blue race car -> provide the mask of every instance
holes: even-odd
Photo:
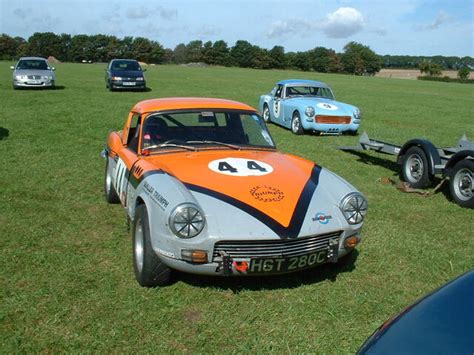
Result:
[[[272,122],[291,129],[294,134],[302,134],[306,131],[312,131],[317,133],[332,134],[340,134],[345,132],[356,135],[360,124],[361,112],[357,107],[344,103],[336,101],[333,93],[330,87],[324,83],[310,80],[291,79],[278,82],[271,92],[268,94],[260,96],[258,108],[266,122]]]

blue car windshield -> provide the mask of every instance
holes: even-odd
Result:
[[[112,64],[112,70],[117,71],[141,71],[141,68],[137,61],[114,61]]]
[[[17,69],[24,70],[48,70],[48,66],[46,62],[47,61],[41,60],[27,59],[29,60],[20,60],[17,66]]]
[[[286,86],[286,97],[303,96],[316,96],[329,99],[334,100],[334,96],[330,88],[325,87],[309,86]]]

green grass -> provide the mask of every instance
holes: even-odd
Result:
[[[339,100],[358,105],[364,112],[362,128],[377,138],[398,143],[417,137],[427,137],[439,146],[453,146],[464,132],[474,139],[474,88],[470,85],[283,71],[264,71],[229,68],[190,68],[174,66],[151,66],[146,73],[152,92],[106,92],[103,78],[105,65],[62,64],[57,66],[57,84],[64,88],[52,91],[15,91],[11,89],[9,62],[0,62],[0,249],[0,352],[61,352],[68,351],[157,352],[268,352],[353,353],[379,324],[424,294],[474,266],[473,212],[457,206],[440,193],[428,198],[399,192],[393,187],[377,182],[378,177],[395,176],[394,157],[380,157],[374,153],[355,155],[336,150],[335,146],[356,144],[357,137],[296,137],[286,130],[271,124],[270,129],[280,149],[313,160],[347,179],[369,198],[370,210],[364,229],[364,239],[353,259],[286,276],[248,279],[224,279],[181,274],[175,283],[165,288],[147,289],[139,287],[133,276],[130,238],[127,230],[125,213],[118,205],[106,205],[102,191],[104,162],[99,156],[108,132],[122,127],[129,110],[137,102],[146,98],[174,96],[205,96],[230,98],[256,106],[259,95],[270,90],[277,80],[288,78],[318,79],[330,83]]]

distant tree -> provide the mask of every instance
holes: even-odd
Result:
[[[213,55],[212,50],[212,41],[208,41],[204,43],[202,47],[202,56],[201,61],[207,64],[211,65],[215,64]]]
[[[6,34],[2,34],[0,37],[0,59],[4,60],[8,60],[15,59],[18,55],[19,51],[21,47],[25,42],[24,38],[18,37],[13,38]]]
[[[275,46],[269,51],[270,63],[270,67],[272,68],[279,69],[283,69],[287,66],[285,54],[284,47],[280,46]]]
[[[330,50],[323,47],[317,47],[312,50],[308,51],[309,59],[310,57],[311,65],[312,69],[318,72],[326,73],[330,71],[331,58],[330,54]]]
[[[202,54],[203,48],[203,44],[201,40],[196,40],[189,42],[186,46],[186,54],[185,58],[187,63],[196,62],[201,62],[203,59]]]
[[[268,50],[260,48],[261,47],[255,46],[253,48],[253,55],[251,67],[253,68],[260,69],[267,69],[271,68],[272,63],[272,59],[270,55]]]
[[[419,64],[419,69],[421,74],[428,74],[431,63],[425,60]]]
[[[91,37],[87,35],[75,35],[71,40],[69,57],[72,61],[77,62],[84,60],[92,60],[93,56],[93,47]]]
[[[26,48],[28,55],[44,57],[53,56],[61,60],[62,44],[61,37],[51,32],[36,32],[28,39]]]
[[[432,63],[431,64],[429,68],[429,75],[432,76],[440,76],[442,73],[442,66],[440,64]]]
[[[458,72],[458,78],[464,80],[468,79],[470,75],[470,68],[466,66],[465,66],[461,68],[460,68]]]
[[[186,55],[187,49],[185,44],[181,43],[180,42],[175,48],[173,52],[173,63],[177,64],[181,64],[186,63]]]
[[[303,71],[308,71],[310,70],[312,66],[310,54],[307,52],[297,52],[293,59],[293,66]]]
[[[167,48],[165,49],[164,50],[163,59],[163,63],[169,64],[172,63],[173,57],[173,50],[168,48]]]
[[[369,74],[372,75],[380,71],[381,67],[381,60],[379,56],[368,47],[356,42],[349,42],[344,48],[344,52],[341,57],[342,66],[345,72],[357,75]]]
[[[252,67],[253,61],[253,56],[255,51],[255,47],[248,42],[243,40],[238,40],[235,44],[230,51],[230,57],[233,64],[239,67]]]
[[[225,66],[229,66],[231,61],[230,60],[230,50],[226,42],[222,40],[215,41],[212,47],[212,60],[213,64],[218,65]]]

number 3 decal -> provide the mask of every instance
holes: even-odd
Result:
[[[238,158],[226,158],[224,159],[215,160],[209,163],[208,167],[214,172],[226,175],[237,176],[259,176],[268,174],[273,172],[273,168],[268,164],[260,161],[248,159]]]

